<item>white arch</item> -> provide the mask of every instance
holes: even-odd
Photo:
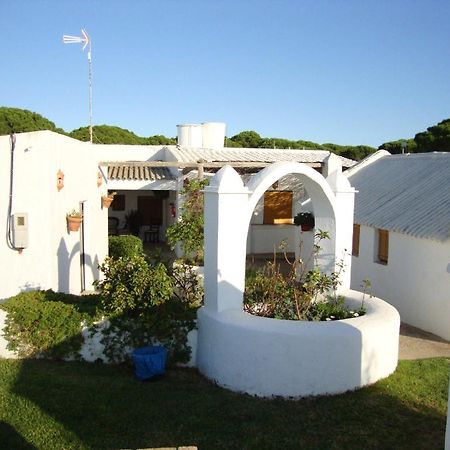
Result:
[[[328,214],[334,221],[336,216],[335,209],[334,194],[329,185],[323,176],[315,170],[310,167],[300,163],[291,162],[293,163],[279,162],[267,167],[258,173],[247,185],[247,187],[251,193],[249,200],[247,215],[249,220],[259,200],[267,189],[274,183],[286,175],[291,174],[303,175],[302,182],[309,194],[315,206],[315,215],[322,216]]]

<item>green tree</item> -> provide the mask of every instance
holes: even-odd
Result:
[[[415,135],[414,140],[417,146],[417,152],[428,152],[437,151],[446,152],[450,151],[450,119],[446,119],[433,126],[427,128],[427,131],[418,133]]]
[[[128,130],[115,126],[103,125],[93,126],[94,143],[113,144],[128,144],[137,145],[146,143],[146,138],[139,137],[134,133]],[[68,133],[70,137],[83,141],[89,141],[89,127],[82,127]]]
[[[380,145],[377,149],[384,149],[392,154],[411,153],[417,152],[417,145],[414,139],[402,139],[394,141],[386,142]]]
[[[230,138],[230,140],[241,145],[242,147],[247,148],[259,148],[262,140],[261,136],[255,131],[242,131],[242,132]]]
[[[31,111],[17,108],[5,107],[0,107],[0,135],[7,135],[13,133],[27,132],[43,130],[49,130],[63,134],[66,133],[61,129],[56,127],[54,122],[47,119],[41,115]]]

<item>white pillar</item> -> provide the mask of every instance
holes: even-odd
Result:
[[[335,263],[337,264],[342,260],[344,264],[344,268],[340,278],[342,282],[340,289],[345,290],[350,288],[351,270],[351,258],[353,231],[354,200],[355,190],[350,184],[348,180],[339,169],[330,174],[327,179],[328,182],[335,195],[335,209],[336,213],[335,224]],[[335,270],[339,270],[337,266]]]
[[[217,313],[227,310],[242,310],[243,293],[245,285],[246,239],[248,223],[245,219],[247,216],[249,191],[243,184],[242,180],[236,171],[230,166],[225,166],[215,175],[210,184],[204,191],[205,199],[205,307],[208,311]]]

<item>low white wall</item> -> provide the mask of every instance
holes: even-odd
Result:
[[[364,316],[340,321],[324,322],[308,322],[279,320],[252,316],[242,311],[228,310],[218,313],[206,308],[200,309],[198,315],[199,341],[197,360],[199,369],[204,375],[226,388],[259,396],[272,396],[295,397],[324,394],[334,394],[361,387],[388,376],[395,370],[397,364],[400,320],[396,309],[377,297],[366,302],[367,312]],[[347,291],[348,305],[357,308],[361,303],[361,292]]]
[[[85,326],[81,327],[80,330],[84,340],[81,348],[79,354],[84,361],[90,362],[94,362],[99,360],[105,363],[109,363],[110,362],[104,353],[104,346],[101,342],[103,336],[102,331],[108,328],[110,325],[108,319],[96,325],[98,329],[95,333],[91,333],[91,329]],[[8,343],[4,337],[4,329],[7,316],[7,312],[1,309],[0,310],[0,358],[5,358],[14,359],[18,358],[17,353],[7,349],[7,345]],[[193,329],[188,333],[187,340],[187,344],[191,349],[190,360],[185,364],[180,365],[184,367],[195,367],[197,360],[197,329]],[[132,348],[128,348],[124,351],[130,355],[133,350]]]
[[[376,297],[386,298],[388,302],[397,308],[403,322],[435,334],[450,341],[450,239],[446,242],[439,242],[427,239],[420,239],[389,231],[389,256],[387,266],[376,262],[377,251],[376,242],[376,229],[369,227],[361,226],[360,237],[360,256],[352,258],[352,278],[351,285],[352,289],[360,289],[362,280],[368,278],[372,285],[371,291]]]
[[[247,241],[247,254],[272,253],[275,251],[279,252],[280,251],[279,247],[282,241],[286,241],[286,252],[295,252],[295,233],[299,231],[299,227],[292,225],[263,225],[251,224],[249,230]]]

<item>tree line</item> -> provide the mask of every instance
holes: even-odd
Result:
[[[303,140],[291,140],[280,138],[262,137],[255,131],[250,130],[241,132],[225,140],[225,147],[246,148],[309,149],[326,150],[351,159],[360,160],[377,150],[377,148],[364,145],[351,146],[328,143],[321,144]],[[56,127],[55,123],[37,113],[23,109],[8,107],[0,107],[0,135],[6,135],[14,133],[44,130],[50,130],[83,141],[89,141],[89,127],[83,127],[67,132],[60,128]],[[402,139],[386,142],[380,145],[378,149],[384,149],[394,154],[403,153],[419,153],[437,151],[445,152],[450,151],[450,119],[446,119],[430,127],[425,131],[417,133],[413,138]],[[142,137],[129,130],[120,127],[107,125],[97,125],[93,127],[94,143],[111,144],[154,145],[171,145],[176,144],[176,138],[162,135],[156,135],[148,137]]]

